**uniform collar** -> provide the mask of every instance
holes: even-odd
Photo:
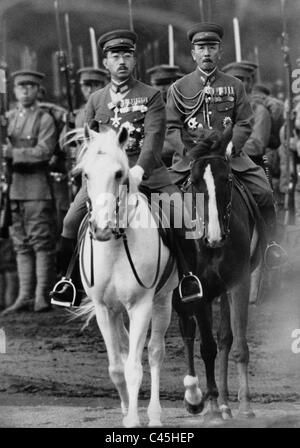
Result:
[[[203,84],[212,83],[215,81],[217,73],[217,67],[216,67],[209,73],[207,73],[202,70],[198,67],[197,66],[198,73]]]
[[[111,81],[111,88],[114,93],[119,93],[123,94],[128,92],[133,86],[135,81],[133,77],[131,77],[121,83],[117,83],[116,81],[112,80]]]
[[[30,111],[35,111],[38,106],[38,104],[36,101],[33,105],[28,108],[23,107],[20,103],[18,103],[17,108],[18,112],[23,115],[29,112]]]

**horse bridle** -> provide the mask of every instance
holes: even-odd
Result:
[[[227,238],[230,233],[230,220],[232,209],[233,182],[233,173],[229,167],[230,171],[228,176],[228,180],[230,192],[230,199],[225,209],[225,213],[223,217],[224,231],[224,237]],[[195,165],[195,164],[204,160],[213,159],[220,159],[228,163],[226,156],[215,154],[210,154],[208,155],[201,156],[196,159],[191,160],[190,165],[190,175],[187,181],[184,185],[184,192],[190,187],[197,189],[195,183],[192,177],[192,169]],[[204,221],[204,233],[202,238],[205,238],[206,234],[206,225]]]
[[[151,284],[148,286],[143,283],[138,274],[134,265],[129,249],[127,236],[124,227],[120,227],[119,224],[120,220],[119,217],[121,200],[119,194],[116,201],[115,220],[115,227],[111,227],[111,231],[115,239],[122,238],[126,254],[131,267],[133,273],[139,285],[145,289],[152,289],[156,283],[158,279],[160,269],[161,255],[161,238],[158,234],[158,257],[156,270],[154,278]],[[87,206],[87,214],[89,221],[90,248],[91,254],[90,262],[91,266],[91,281],[88,280],[83,268],[83,263],[81,263],[82,268],[84,277],[87,284],[90,287],[94,285],[94,266],[93,259],[94,261],[93,252],[93,241],[95,238],[92,231],[91,226],[90,219],[92,212],[92,206],[91,201],[88,197]],[[127,177],[122,184],[127,187],[127,193],[129,193],[129,178]],[[139,202],[138,199],[135,208],[137,208]],[[83,248],[81,252],[83,260]],[[128,218],[127,227],[129,224],[129,220]]]

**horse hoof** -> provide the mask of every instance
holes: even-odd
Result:
[[[133,419],[126,417],[124,418],[123,419],[123,426],[126,428],[130,428],[139,427],[141,426],[140,423],[139,419]]]
[[[255,413],[250,409],[251,410],[243,411],[239,411],[237,415],[237,418],[240,419],[248,419],[255,418]]]
[[[204,402],[202,401],[200,401],[200,403],[196,405],[193,405],[189,403],[185,398],[184,400],[184,405],[186,409],[189,413],[194,415],[199,414],[203,411],[204,406]]]
[[[223,422],[222,414],[221,411],[211,411],[213,412],[208,412],[203,414],[203,419],[204,423],[209,424],[219,424]]]
[[[231,420],[233,417],[232,412],[230,408],[226,406],[221,406],[220,409],[223,421],[224,420]]]
[[[148,427],[162,427],[162,424],[160,420],[153,420],[149,422]]]

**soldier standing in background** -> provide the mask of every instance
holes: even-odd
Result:
[[[167,92],[170,85],[178,79],[183,76],[179,71],[179,66],[173,66],[166,64],[162,64],[157,66],[149,68],[147,72],[150,76],[150,81],[152,86],[156,87],[157,89],[161,91],[165,103],[167,99]]]
[[[17,258],[17,267],[20,285],[18,297],[15,303],[4,311],[4,313],[28,309],[34,297],[34,311],[39,312],[49,310],[48,293],[54,278],[55,270],[55,231],[54,208],[48,172],[48,165],[55,148],[55,127],[53,119],[48,113],[41,110],[38,105],[37,100],[40,82],[45,76],[41,73],[29,70],[21,70],[12,74],[14,81],[14,91],[17,101],[17,107],[8,113],[8,143],[4,150],[4,155],[7,159],[11,159],[12,167],[12,180],[10,190],[10,196],[12,216],[11,234]]]
[[[107,83],[108,79],[106,70],[98,68],[90,67],[85,67],[78,70],[77,74],[79,77],[79,82],[82,95],[84,99],[84,103],[82,105],[79,110],[76,111],[75,128],[83,127],[85,120],[85,107],[88,100],[91,94],[97,90],[104,87]]]
[[[167,64],[164,64],[149,68],[147,72],[150,76],[151,85],[161,91],[163,98],[166,103],[167,100],[167,92],[170,85],[178,79],[183,76],[179,71],[179,66],[171,66]],[[172,163],[173,151],[168,151],[163,148],[162,153],[162,159],[166,166],[170,166]]]

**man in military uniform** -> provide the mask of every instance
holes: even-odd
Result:
[[[179,192],[178,188],[172,184],[167,171],[161,160],[161,152],[165,135],[165,106],[160,92],[154,88],[140,82],[132,77],[136,62],[135,53],[136,34],[128,30],[118,30],[102,35],[98,42],[104,53],[104,67],[109,70],[111,77],[111,82],[104,88],[91,95],[86,108],[86,120],[92,126],[97,128],[103,124],[111,127],[117,131],[123,123],[127,125],[130,135],[129,144],[126,151],[129,159],[131,175],[142,188],[151,191],[172,193]],[[201,297],[199,279],[185,269],[184,260],[192,272],[191,264],[196,260],[196,245],[194,239],[186,239],[186,230],[183,225],[181,229],[174,229],[177,254],[183,255],[183,260],[177,258],[181,280],[182,292],[182,299],[192,300]],[[64,221],[64,227],[62,235],[63,249],[65,253],[70,252],[81,221],[86,212],[86,205],[87,195],[85,183],[77,195]],[[54,291],[50,294],[56,303],[63,303],[70,302],[72,293],[72,287],[66,283],[60,291]]]
[[[223,35],[223,28],[218,24],[202,22],[193,26],[187,34],[192,46],[192,57],[197,65],[196,70],[176,81],[169,89],[167,103],[167,126],[166,145],[173,149],[181,160],[194,145],[203,129],[213,129],[223,132],[225,127],[231,123],[233,127],[232,143],[234,152],[231,161],[231,165],[233,170],[252,193],[258,205],[266,224],[270,244],[267,246],[265,256],[269,266],[277,266],[281,261],[282,251],[277,244],[270,243],[274,239],[276,217],[272,191],[263,169],[255,164],[243,150],[252,129],[252,111],[242,82],[236,78],[221,72],[217,66],[221,56],[221,43]]]
[[[79,78],[79,83],[81,92],[84,99],[84,102],[80,108],[76,111],[75,124],[75,128],[79,128],[84,126],[85,120],[85,110],[87,102],[92,93],[104,87],[107,83],[108,79],[106,70],[98,68],[90,67],[85,67],[78,70],[77,74]]]
[[[161,91],[163,98],[166,103],[167,100],[167,93],[169,86],[183,75],[179,71],[179,66],[171,66],[167,64],[160,64],[162,65],[155,66],[148,69],[147,72],[150,76],[151,85]],[[162,159],[166,166],[170,166],[172,164],[173,150],[167,151],[163,147],[162,154]]]
[[[244,152],[257,164],[263,167],[263,158],[270,139],[271,131],[271,119],[270,114],[266,108],[258,101],[255,95],[252,96],[252,91],[254,79],[254,75],[257,65],[253,63],[249,65],[248,61],[243,61],[241,62],[233,62],[222,68],[222,72],[240,79],[244,85],[251,106],[253,111],[253,116],[254,120],[251,133],[243,147]]]
[[[150,81],[151,85],[161,91],[165,103],[167,99],[167,93],[169,86],[183,75],[179,71],[179,66],[173,66],[166,64],[162,64],[150,68],[147,70],[147,74],[150,75]]]
[[[55,270],[55,233],[54,210],[48,176],[48,164],[55,148],[55,127],[52,117],[38,107],[37,98],[40,83],[44,76],[41,72],[22,70],[12,74],[14,82],[14,91],[17,101],[17,105],[15,109],[9,112],[8,136],[9,142],[4,151],[5,157],[11,161],[12,171],[12,180],[10,190],[10,196],[12,216],[11,234],[17,258],[17,267],[20,285],[18,297],[15,303],[4,311],[4,313],[27,309],[34,297],[34,311],[39,312],[50,309],[48,295]]]

